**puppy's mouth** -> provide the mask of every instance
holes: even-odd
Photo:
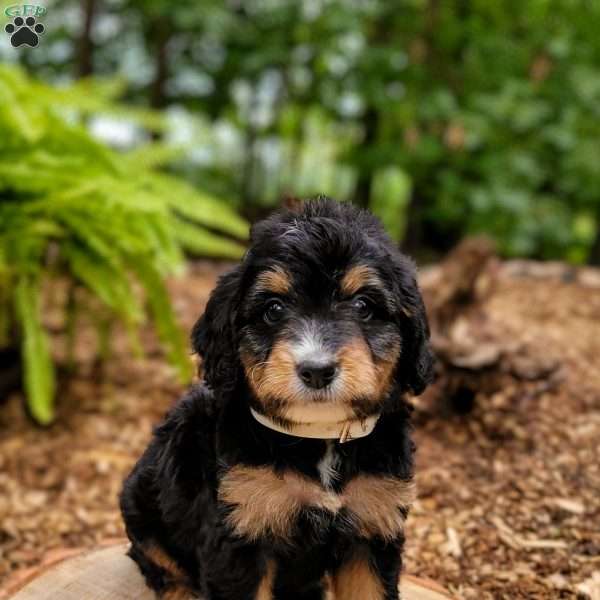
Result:
[[[281,340],[276,342],[267,360],[259,363],[242,352],[242,359],[248,383],[253,393],[257,409],[270,416],[296,421],[304,421],[309,410],[313,421],[327,421],[367,417],[380,411],[381,405],[390,389],[392,374],[398,353],[392,354],[388,360],[375,363],[364,339],[358,337],[349,341],[334,354],[320,353],[300,353],[291,343]]]

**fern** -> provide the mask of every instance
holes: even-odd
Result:
[[[159,131],[163,122],[156,113],[123,107],[113,101],[120,84],[85,81],[60,90],[32,80],[18,69],[0,66],[0,344],[6,345],[9,332],[18,330],[24,365],[24,384],[31,413],[41,424],[53,420],[54,370],[47,335],[42,323],[40,290],[44,279],[52,276],[46,268],[49,247],[56,248],[53,273],[70,276],[76,285],[86,288],[115,319],[119,319],[133,335],[148,313],[171,361],[184,381],[190,377],[190,361],[164,285],[164,276],[183,270],[183,252],[214,257],[238,258],[243,253],[249,225],[223,202],[158,169],[177,152],[155,143],[120,154],[92,138],[81,123],[84,117],[101,112],[134,119],[139,126]],[[133,290],[141,286],[143,298]]]
[[[49,400],[54,396],[55,386],[54,373],[47,336],[39,317],[39,308],[40,294],[39,281],[33,279],[27,275],[22,275],[15,287],[15,309],[22,328],[22,355],[25,377],[24,385],[28,398],[28,403],[32,415],[40,424],[47,424],[52,420],[53,416],[52,404]]]

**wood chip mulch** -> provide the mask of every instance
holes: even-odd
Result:
[[[438,381],[415,405],[419,498],[407,522],[407,572],[435,580],[463,599],[600,599],[600,272],[589,269],[575,272],[561,265],[490,261],[477,277],[480,293],[442,319],[433,314],[434,338],[443,355]],[[124,332],[114,332],[112,357],[102,365],[95,364],[96,339],[82,318],[76,348],[77,374],[60,378],[58,419],[50,429],[35,428],[22,412],[22,397],[16,393],[0,409],[0,588],[52,552],[64,552],[65,548],[91,547],[124,535],[116,503],[121,481],[147,443],[151,429],[182,390],[150,332],[143,333],[144,358],[133,358]],[[172,283],[172,293],[181,322],[189,331],[222,267],[198,262],[185,278]],[[422,279],[432,313],[439,311],[435,298],[449,267],[442,266]],[[55,353],[60,361],[65,345],[58,315],[48,314],[53,321]],[[470,411],[458,415],[456,399],[468,395]]]

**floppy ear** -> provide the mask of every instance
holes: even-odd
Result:
[[[221,389],[232,390],[235,386],[241,365],[239,360],[236,321],[240,299],[242,270],[241,265],[221,277],[216,287],[211,294],[204,313],[196,323],[192,331],[191,339],[193,350],[203,358],[204,379],[211,389]]]
[[[394,268],[396,275],[398,311],[397,319],[402,335],[402,350],[399,364],[396,373],[397,379],[401,392],[411,392],[415,395],[421,394],[433,379],[434,363],[434,357],[430,345],[430,332],[425,307],[417,284],[414,266],[411,261],[403,257],[394,261]]]

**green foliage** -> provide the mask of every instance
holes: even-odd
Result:
[[[107,108],[105,98],[119,91],[139,107],[149,105],[186,108],[188,123],[203,122],[192,144],[204,158],[197,162],[194,152],[174,156],[172,146],[140,151],[152,160],[173,160],[170,167],[253,217],[276,205],[282,195],[303,196],[324,193],[374,208],[397,239],[410,238],[411,250],[430,249],[444,251],[466,233],[485,232],[495,237],[503,254],[586,261],[594,250],[600,262],[600,143],[600,3],[583,0],[504,0],[372,0],[368,2],[264,0],[231,4],[216,1],[168,3],[164,0],[125,0],[96,6],[93,30],[103,31],[102,43],[94,44],[93,67],[98,74],[121,73],[124,79],[109,84],[80,80],[75,89],[89,92],[78,107],[90,113]],[[72,32],[49,26],[43,41],[49,52],[4,53],[49,76],[70,76],[80,62],[79,44],[71,44]],[[72,3],[56,0],[50,12],[59,21],[70,21]],[[168,135],[168,129],[151,113],[144,113],[144,124]],[[65,51],[66,37],[74,53],[60,64],[52,57]],[[120,116],[128,118],[140,110],[120,107]],[[392,173],[404,173],[410,180],[393,183]],[[68,106],[72,97],[65,92],[60,101]]]
[[[428,61],[409,66],[409,73],[423,78],[413,91],[424,99],[413,105],[409,126],[413,136],[399,157],[399,163],[413,176],[415,191],[423,208],[422,219],[430,230],[454,239],[466,233],[487,232],[496,238],[503,254],[585,261],[593,244],[600,215],[600,172],[595,166],[600,158],[598,141],[600,96],[599,75],[600,45],[595,31],[600,21],[600,9],[577,1],[552,3],[541,0],[530,3],[509,3],[503,10],[481,1],[453,7],[445,3],[434,19],[438,35],[428,40]],[[438,70],[433,81],[431,65],[434,61]]]
[[[0,60],[18,61],[48,79],[66,80],[75,73],[120,74],[109,81],[85,77],[68,86],[53,87],[24,76],[19,70],[0,67],[0,345],[10,344],[17,324],[27,369],[25,382],[33,414],[42,422],[51,419],[52,364],[42,323],[39,292],[47,277],[67,273],[124,323],[133,336],[149,312],[172,360],[184,375],[189,366],[162,282],[165,275],[181,268],[182,252],[235,259],[241,255],[249,226],[232,208],[254,217],[275,206],[283,194],[306,196],[323,193],[371,207],[400,244],[410,238],[411,250],[445,251],[464,234],[485,232],[495,237],[503,254],[566,259],[577,263],[600,258],[600,3],[583,0],[485,0],[255,1],[238,3],[149,0],[85,3],[75,12],[71,2],[56,0],[51,8],[42,44],[34,51],[0,46]],[[160,138],[120,154],[95,140],[86,127],[100,114],[135,124],[138,139]],[[89,44],[73,43],[73,17],[78,12],[84,42],[83,18],[92,5]],[[170,118],[177,110],[187,134],[185,144],[168,143],[176,128]],[[146,106],[177,108],[162,115]],[[107,340],[104,314],[96,320]],[[133,291],[139,286],[144,290],[145,302]]]
[[[406,224],[405,217],[410,200],[412,182],[408,175],[402,170],[396,167],[388,167],[379,171],[375,174],[369,207],[373,213],[379,217],[394,240],[400,241],[404,238]]]
[[[306,4],[287,0],[274,3],[260,0],[235,11],[212,1],[200,12],[187,5],[182,13],[196,15],[193,29],[173,29],[182,46],[194,45],[193,61],[213,91],[172,98],[217,119],[226,119],[237,128],[243,151],[208,167],[218,169],[219,182],[253,215],[253,208],[274,204],[283,192],[300,195],[320,192],[372,206],[399,240],[409,225],[413,240],[442,252],[465,233],[485,232],[496,238],[503,254],[586,261],[597,236],[600,219],[600,36],[600,4],[583,0],[489,2],[485,0],[375,0],[366,4],[336,0]],[[172,63],[175,78],[191,67],[185,52]],[[411,178],[395,191],[390,181],[392,169]]]
[[[0,340],[7,344],[10,330],[18,329],[25,369],[25,386],[32,415],[42,424],[53,419],[54,370],[42,318],[41,289],[45,279],[66,274],[96,297],[104,308],[124,323],[133,335],[147,312],[135,288],[140,286],[158,335],[183,380],[189,378],[191,366],[182,334],[176,322],[163,281],[165,276],[182,268],[183,249],[201,255],[240,258],[244,246],[230,237],[245,239],[248,225],[222,202],[189,186],[176,178],[154,169],[159,160],[146,164],[142,157],[152,151],[119,154],[93,139],[77,119],[92,110],[116,108],[98,94],[91,103],[81,85],[60,91],[33,81],[17,70],[0,66],[0,290]],[[156,124],[154,115],[142,113],[142,122]],[[64,114],[66,97],[71,111],[68,120]]]
[[[48,423],[52,420],[53,414],[50,400],[53,396],[55,391],[55,384],[53,366],[47,337],[40,319],[40,303],[41,293],[39,282],[25,275],[18,278],[14,291],[15,307],[15,312],[22,328],[22,355],[25,377],[25,390],[27,394],[31,413],[36,420],[41,423]]]

